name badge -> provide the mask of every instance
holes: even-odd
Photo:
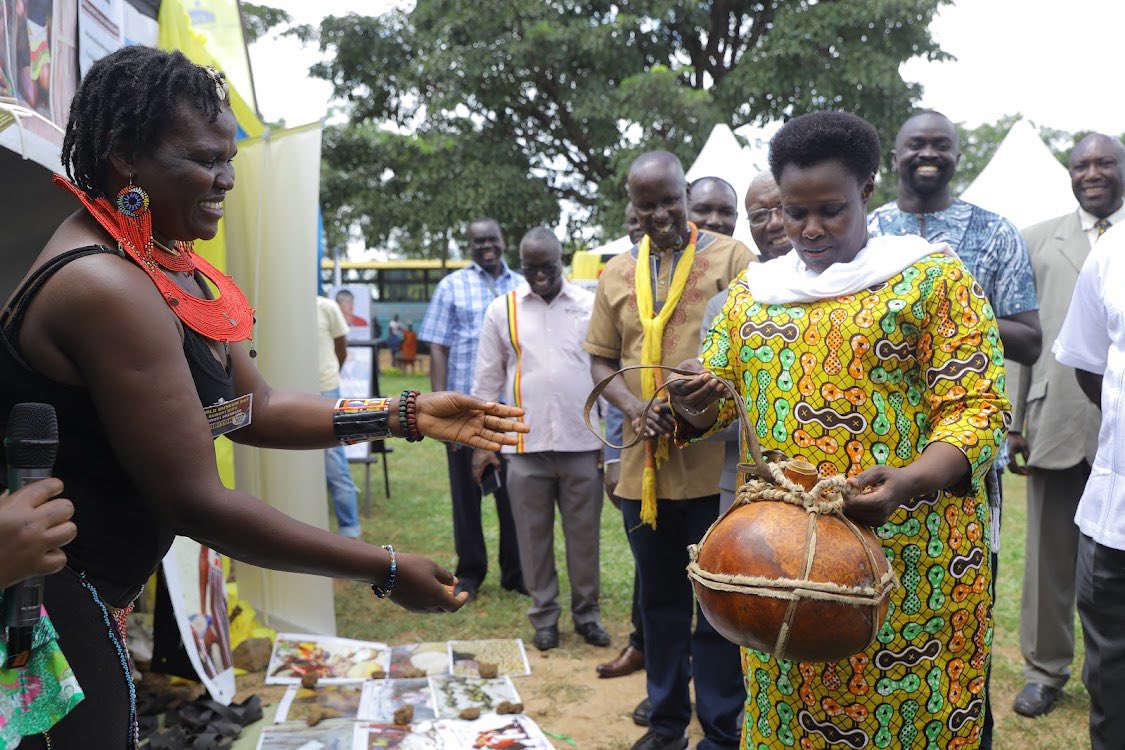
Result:
[[[203,408],[211,431],[212,437],[215,438],[251,424],[252,410],[252,393],[227,401],[221,399],[215,404]]]

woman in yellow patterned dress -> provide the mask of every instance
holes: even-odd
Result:
[[[848,500],[846,513],[875,527],[902,585],[892,595],[889,617],[868,650],[839,663],[796,663],[744,648],[742,654],[747,696],[743,746],[749,750],[772,748],[976,748],[979,742],[992,631],[987,503],[983,480],[1002,440],[1005,412],[1003,355],[994,314],[980,286],[948,247],[913,237],[867,237],[865,217],[880,153],[877,133],[865,120],[842,113],[817,113],[791,120],[771,142],[770,164],[781,190],[783,218],[795,252],[745,271],[733,282],[728,302],[713,324],[701,362],[707,370],[670,388],[681,436],[720,429],[734,418],[732,406],[721,399],[714,375],[741,385],[760,444],[812,462],[822,476],[845,473],[858,493]]]

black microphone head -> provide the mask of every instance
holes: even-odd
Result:
[[[58,427],[54,407],[48,404],[36,403],[19,403],[13,406],[8,419],[8,433],[4,441],[6,460],[9,467],[32,468],[53,468],[58,448]]]

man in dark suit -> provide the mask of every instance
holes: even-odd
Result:
[[[1073,368],[1060,364],[1050,353],[1065,318],[1078,275],[1093,245],[1110,225],[1125,221],[1125,147],[1117,138],[1093,133],[1075,145],[1069,164],[1073,192],[1080,206],[1076,211],[1025,229],[1024,234],[1030,249],[1043,335],[1043,353],[1032,367],[1022,367],[1015,385],[1013,423],[1009,434],[1010,470],[1028,477],[1028,505],[1026,555],[1020,628],[1021,649],[1025,662],[1025,686],[1015,699],[1014,711],[1035,718],[1053,709],[1069,676],[1074,649],[1075,572],[1079,533],[1073,519],[1096,453],[1100,413],[1079,388]]]

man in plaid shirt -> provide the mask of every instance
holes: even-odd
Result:
[[[492,300],[516,288],[524,279],[509,268],[503,259],[505,244],[499,224],[495,219],[483,217],[470,222],[468,233],[472,264],[447,276],[438,284],[419,333],[419,339],[429,342],[431,350],[430,378],[433,391],[452,390],[468,394],[471,390],[474,365],[485,311]],[[467,591],[472,602],[486,575],[488,560],[481,524],[481,489],[471,472],[472,450],[453,444],[446,445],[452,503],[454,539],[458,560],[455,572],[458,578],[457,592]],[[500,528],[499,556],[502,588],[525,594],[514,523],[506,490],[502,487],[494,492]]]

